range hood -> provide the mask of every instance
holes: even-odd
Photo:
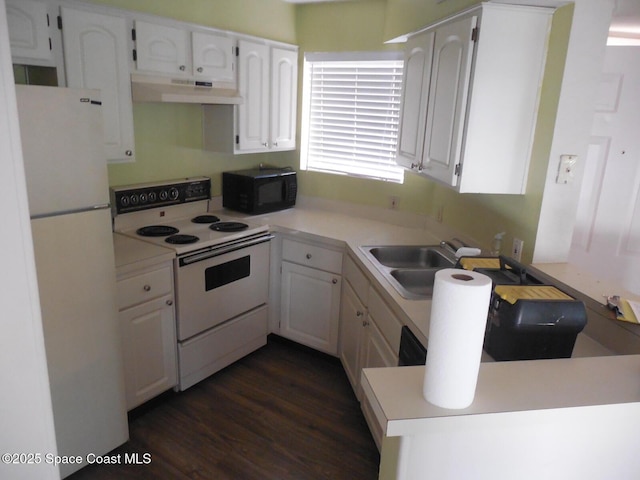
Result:
[[[134,102],[186,103],[207,104],[238,104],[243,103],[243,99],[239,96],[238,91],[232,88],[228,88],[208,82],[185,78],[174,78],[149,75],[131,74],[132,98]]]

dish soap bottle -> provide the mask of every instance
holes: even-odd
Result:
[[[495,235],[492,241],[491,246],[490,254],[495,256],[499,256],[500,254],[501,247],[503,236],[504,236],[506,232],[500,232]]]

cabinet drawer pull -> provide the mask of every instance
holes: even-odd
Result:
[[[357,311],[356,314],[357,317],[361,317],[365,314],[361,311]]]
[[[198,67],[197,70],[198,73],[202,73],[203,72],[203,68],[202,67]]]
[[[143,291],[149,292],[151,290],[151,286],[147,284],[145,285],[144,285],[143,289],[145,290]]]
[[[186,66],[184,65],[180,65],[179,68],[180,71],[184,71],[186,70]]]
[[[169,306],[173,305],[173,300],[170,299],[166,301],[166,304]]]
[[[362,322],[362,326],[365,327],[366,327],[370,324],[369,323],[367,320],[363,320]]]
[[[306,257],[307,259],[311,259],[312,258],[312,254],[308,253],[307,252]]]
[[[334,284],[334,285],[338,283],[338,280],[334,278],[333,280],[332,278],[332,284]]]

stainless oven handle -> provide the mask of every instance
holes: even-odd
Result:
[[[179,267],[186,266],[201,261],[228,253],[241,249],[267,242],[276,237],[272,234],[266,234],[232,244],[182,257],[179,258]]]

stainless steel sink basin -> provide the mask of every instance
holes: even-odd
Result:
[[[438,246],[383,246],[370,248],[369,252],[378,262],[385,266],[395,268],[444,268],[452,266],[452,261],[444,255],[442,248]]]
[[[441,268],[417,269],[394,269],[390,271],[390,275],[401,285],[406,292],[413,296],[428,298],[432,297],[435,276],[436,272]],[[402,296],[404,292],[400,292]]]
[[[402,297],[409,299],[428,299],[432,296],[435,274],[439,269],[455,267],[456,258],[450,252],[439,245],[418,246],[414,245],[391,245],[389,246],[361,246],[361,250]]]

